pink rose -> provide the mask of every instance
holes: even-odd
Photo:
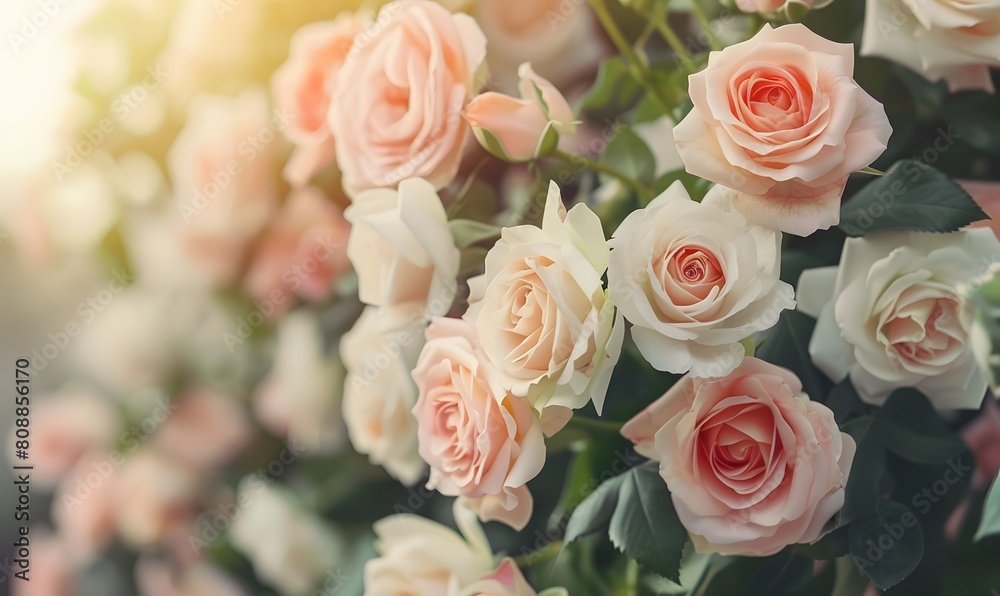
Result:
[[[165,541],[172,536],[187,533],[186,524],[193,519],[195,510],[195,499],[199,484],[199,478],[191,469],[164,455],[149,450],[139,452],[128,457],[120,470],[116,470],[112,503],[116,528],[125,542],[133,547],[143,547]]]
[[[539,594],[534,589],[527,581],[513,558],[508,557],[503,559],[500,566],[490,574],[464,589],[459,596],[569,596],[565,588],[550,588]]]
[[[336,152],[345,190],[350,196],[364,189],[393,187],[408,177],[423,177],[439,188],[448,184],[457,173],[468,129],[459,114],[473,94],[475,75],[485,56],[485,39],[472,17],[464,14],[453,15],[440,5],[429,0],[397,0],[382,7],[375,24],[357,37],[340,74],[343,83],[337,86],[329,113],[329,125],[335,133]]]
[[[563,95],[547,80],[537,75],[532,69],[530,63],[524,63],[519,68],[519,99],[498,92],[488,92],[475,97],[466,107],[462,115],[471,126],[480,144],[492,154],[511,162],[520,162],[547,155],[556,149],[560,134],[572,134],[576,127],[572,110]]]
[[[1000,471],[1000,408],[995,399],[987,399],[987,403],[980,414],[962,430],[961,436],[975,456],[976,469],[973,479],[973,485],[981,487],[987,485]]]
[[[545,447],[541,427],[526,399],[509,394],[503,387],[497,372],[481,349],[470,324],[459,319],[435,318],[426,331],[427,342],[420,354],[413,376],[420,392],[413,411],[418,423],[419,454],[431,467],[429,486],[448,496],[461,496],[467,507],[475,509],[482,520],[496,520],[521,530],[528,522],[532,509],[532,497],[525,484],[541,471],[545,458]]]
[[[319,302],[332,295],[335,281],[351,267],[346,252],[350,227],[337,207],[316,189],[310,187],[294,191],[272,221],[254,256],[243,284],[252,297],[262,300],[269,299],[275,304],[289,306],[292,301],[287,299],[293,293],[311,302]]]
[[[107,545],[115,531],[115,506],[113,498],[117,476],[114,461],[121,462],[121,454],[109,456],[102,452],[93,452],[85,455],[62,481],[57,488],[52,501],[51,518],[71,558],[76,562],[86,563],[97,556]]]
[[[139,560],[135,569],[136,584],[142,596],[245,596],[246,592],[237,581],[214,566],[204,563],[196,563],[178,568],[167,561],[147,556]]]
[[[78,591],[68,550],[58,537],[37,529],[31,533],[31,565],[34,569],[28,572],[29,581],[15,580],[11,574],[22,570],[15,567],[4,567],[4,579],[11,584],[9,593],[13,596],[75,596],[82,592]]]
[[[275,72],[272,81],[272,93],[277,107],[286,109],[291,115],[289,126],[285,130],[285,136],[297,146],[285,168],[284,175],[294,186],[303,186],[316,173],[334,161],[334,142],[327,120],[330,100],[339,80],[338,76],[356,37],[371,20],[365,13],[343,13],[334,20],[308,24],[297,31],[292,39],[288,60]]]
[[[750,13],[758,13],[770,15],[784,9],[783,14],[801,15],[812,9],[822,8],[830,4],[833,0],[820,0],[818,3],[813,0],[736,0],[737,7],[742,11]]]
[[[737,190],[733,206],[751,221],[797,235],[804,236],[839,223],[840,199],[849,174],[869,165],[884,150],[892,129],[881,105],[853,81],[853,46],[828,41],[798,23],[773,29],[768,24],[750,40],[710,54],[708,68],[689,77],[689,90],[694,108],[673,130],[678,149],[689,173]]]
[[[206,389],[198,389],[187,392],[179,398],[166,421],[154,436],[154,444],[165,453],[195,468],[208,468],[220,466],[232,459],[245,447],[252,437],[253,430],[244,404],[231,395]]]
[[[186,256],[216,285],[229,285],[236,281],[246,252],[251,242],[264,227],[276,206],[276,181],[270,169],[279,144],[275,134],[285,126],[283,114],[269,115],[266,94],[260,90],[249,90],[237,97],[199,96],[191,102],[186,124],[168,151],[167,162],[179,215],[184,225],[180,227]]]
[[[660,461],[660,473],[670,490],[677,513],[699,552],[716,552],[726,555],[768,556],[793,543],[808,543],[818,539],[825,523],[843,507],[845,486],[856,448],[853,438],[839,431],[831,410],[803,395],[801,381],[789,371],[754,358],[746,358],[734,372],[722,379],[683,378],[663,396],[623,426],[621,434],[635,443],[638,452]]]

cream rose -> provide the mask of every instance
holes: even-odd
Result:
[[[839,223],[840,199],[849,174],[869,165],[884,149],[892,131],[882,106],[853,81],[853,46],[828,41],[798,23],[773,29],[767,24],[752,39],[710,54],[707,68],[689,78],[689,91],[694,108],[673,130],[678,149],[689,173],[739,191],[733,202],[736,209],[756,223],[801,236]]]
[[[479,346],[473,327],[464,320],[436,318],[426,330],[426,340],[413,375],[419,389],[418,400],[413,410],[418,422],[419,454],[432,468],[428,485],[446,495],[463,497],[462,502],[479,513],[480,519],[500,521],[520,531],[531,517],[533,499],[525,484],[541,471],[545,458],[545,447],[541,427],[528,402],[523,398],[509,394],[503,387],[496,370]]]
[[[253,565],[255,573],[265,582],[278,588],[282,594],[306,594],[319,585],[328,572],[341,558],[344,552],[342,540],[321,518],[300,506],[289,492],[267,483],[259,477],[249,477],[240,482],[237,500],[240,505],[239,514],[235,516],[229,529],[229,537],[234,547],[245,555]]]
[[[515,561],[508,557],[502,561],[500,566],[488,576],[471,585],[461,592],[462,596],[568,596],[568,591],[564,588],[550,588],[538,594],[526,580]]]
[[[993,90],[989,67],[1000,67],[1000,0],[968,2],[961,0],[938,0],[923,2],[912,0],[867,0],[861,54],[880,56],[904,65],[933,81],[946,80],[952,91],[971,89]]]
[[[425,304],[427,316],[438,316],[448,312],[455,296],[460,254],[453,241],[444,208],[433,186],[427,181],[415,178],[401,181],[398,190],[380,189],[359,193],[344,215],[352,226],[346,252],[359,278],[359,298],[366,304],[383,307],[416,302]]]
[[[382,7],[374,24],[357,37],[340,73],[341,84],[336,87],[328,116],[330,127],[334,132],[337,160],[343,175],[343,187],[350,197],[365,189],[394,187],[404,179],[415,176],[427,179],[438,189],[453,179],[459,167],[468,130],[460,112],[474,93],[474,78],[485,56],[485,38],[470,15],[449,13],[443,6],[429,0],[397,0]]]
[[[539,73],[559,86],[566,87],[596,67],[605,52],[591,10],[582,2],[568,2],[564,0],[476,0],[474,13],[488,41],[487,59],[492,77],[503,91],[512,92],[517,86],[519,65],[525,62],[532,62]]]
[[[625,328],[604,288],[601,279],[608,265],[609,253],[599,218],[586,205],[578,205],[566,214],[557,184],[550,182],[541,228],[529,225],[507,228],[485,258],[485,273],[470,280],[470,307],[464,318],[475,326],[481,347],[495,368],[501,385],[515,395],[528,398],[542,418],[547,435],[557,431],[569,419],[569,409],[581,408],[590,400],[601,413],[611,374],[620,354]]]
[[[457,524],[462,534],[436,522],[410,514],[393,515],[374,523],[374,529],[377,539],[375,546],[379,556],[365,563],[364,576],[364,594],[384,596],[459,596],[462,590],[490,572],[493,568],[492,551],[481,528],[469,512],[456,506],[455,515]]]
[[[272,368],[256,390],[254,409],[258,419],[271,432],[292,442],[300,452],[314,454],[332,454],[340,450],[345,443],[346,436],[341,415],[341,395],[344,378],[344,370],[335,353],[329,353],[325,347],[319,319],[312,313],[300,311],[286,316],[280,321]]]
[[[367,307],[349,332],[342,337],[340,347],[341,357],[347,369],[344,389],[343,414],[351,442],[357,451],[367,455],[372,463],[382,466],[404,484],[413,485],[424,476],[427,466],[417,451],[417,422],[411,410],[417,401],[417,388],[411,376],[424,341],[423,309],[418,304],[415,308],[405,305],[383,309]]]
[[[293,191],[270,224],[256,251],[243,283],[249,295],[259,300],[269,300],[281,308],[292,304],[291,295],[298,295],[310,302],[319,302],[329,298],[339,277],[351,268],[346,252],[350,229],[340,210],[317,189],[309,187]]]
[[[700,204],[691,200],[680,182],[675,182],[649,205],[628,215],[612,237],[608,278],[611,297],[625,318],[633,324],[632,337],[643,356],[657,369],[677,373],[689,372],[693,377],[724,376],[737,367],[746,352],[740,341],[775,324],[781,311],[794,307],[792,286],[780,281],[780,234],[747,221],[732,205],[732,191],[716,185]]]
[[[856,448],[853,438],[839,430],[831,410],[803,395],[801,382],[791,371],[748,357],[728,377],[716,379],[684,378],[622,428],[622,435],[634,442],[638,452],[660,461],[660,474],[670,490],[677,514],[699,552],[716,552],[726,555],[768,556],[791,544],[818,540],[825,523],[842,508],[845,488]]]
[[[938,409],[977,409],[981,403],[988,385],[985,373],[979,367],[969,341],[973,307],[963,294],[962,287],[986,271],[992,263],[1000,260],[1000,243],[989,229],[975,229],[946,234],[907,232],[889,232],[846,240],[839,267],[806,270],[799,281],[800,310],[819,319],[808,349],[815,364],[837,383],[849,376],[864,402],[881,405],[895,388],[914,387],[924,393]]]
[[[342,12],[335,20],[307,24],[296,32],[291,41],[289,56],[272,78],[271,87],[276,106],[291,113],[289,125],[285,130],[285,136],[297,146],[284,169],[284,176],[294,186],[303,186],[314,175],[334,161],[335,153],[333,137],[327,121],[330,99],[339,82],[339,74],[356,37],[370,22],[370,17],[365,13]]]

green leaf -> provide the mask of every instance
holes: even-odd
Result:
[[[709,578],[709,582],[702,596],[732,596],[746,593],[747,587],[760,563],[760,559],[743,557],[735,558],[722,560],[730,562]]]
[[[580,109],[595,118],[610,117],[628,110],[638,101],[643,91],[640,83],[633,78],[622,56],[614,56],[600,65],[594,84],[581,100]]]
[[[813,577],[813,562],[790,548],[765,559],[752,575],[746,592],[747,596],[774,596],[794,593],[805,585]]]
[[[795,551],[810,559],[819,560],[836,559],[849,553],[848,536],[849,526],[840,525],[839,519],[835,518],[829,523],[838,527],[824,536],[818,541],[812,544],[798,544],[793,547]]]
[[[688,173],[684,169],[680,169],[665,173],[653,183],[651,190],[654,196],[657,196],[667,189],[675,181],[680,180],[691,198],[696,201],[700,202],[711,188],[714,184],[705,180],[694,176]]]
[[[856,440],[857,449],[845,490],[845,502],[840,514],[842,525],[870,516],[877,506],[881,498],[881,490],[882,476],[885,470],[886,452],[876,432],[873,432],[874,420],[870,415],[850,421],[841,428]]]
[[[879,231],[900,230],[940,232],[952,232],[973,222],[988,218],[983,211],[961,187],[944,174],[927,165],[912,160],[903,160],[893,165],[886,176],[876,178],[865,186],[842,206],[839,229],[850,236],[856,237]]]
[[[988,492],[983,508],[981,520],[974,539],[976,542],[985,537],[1000,534],[1000,477],[997,477]]]
[[[675,511],[669,491],[659,474],[657,462],[649,462],[633,468],[625,474],[619,493],[618,502],[610,522],[609,535],[613,545],[646,568],[674,581],[679,581],[679,566],[688,536]]]
[[[655,158],[650,150],[639,136],[627,128],[622,128],[608,146],[599,160],[643,185],[648,186],[654,181],[655,165]]]
[[[860,571],[867,576],[880,588],[885,590],[905,579],[919,564],[923,557],[924,549],[923,533],[916,516],[904,505],[891,501],[884,500],[878,504],[875,514],[852,525],[849,534],[849,542],[852,558]]]
[[[809,355],[808,348],[816,321],[798,311],[787,310],[781,313],[776,326],[772,329],[765,342],[757,351],[756,357],[796,372],[803,384],[804,390],[812,399],[822,402],[828,392],[830,383],[814,366]]]
[[[456,247],[462,250],[482,242],[488,242],[492,245],[500,236],[502,228],[500,226],[467,219],[454,219],[448,222]]]
[[[961,438],[954,434],[923,394],[913,388],[905,388],[893,392],[883,406],[875,415],[879,437],[886,447],[904,459],[921,464],[943,464],[965,451],[966,447]]]
[[[972,92],[970,93],[961,93],[950,96],[944,105],[944,115],[953,128],[953,131],[945,131],[948,136],[960,139],[978,149],[1000,154],[1000,97],[982,92]]]
[[[857,392],[849,378],[845,378],[842,382],[835,386],[830,392],[825,404],[833,411],[836,420],[838,424],[842,425],[849,420],[868,413],[868,408],[861,400]]]
[[[596,533],[609,523],[618,503],[620,489],[625,479],[625,475],[620,475],[607,480],[581,502],[574,510],[567,524],[564,539],[564,544],[568,544],[581,537]]]
[[[447,211],[448,220],[465,219],[479,221],[489,221],[493,219],[498,210],[498,197],[491,185],[476,177],[474,172],[465,182]]]

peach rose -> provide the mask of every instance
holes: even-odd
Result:
[[[462,596],[568,596],[568,591],[564,588],[551,588],[538,593],[528,584],[521,571],[513,559],[507,557],[502,561],[500,566],[489,575],[481,579],[461,592]]]
[[[275,105],[291,114],[289,125],[285,130],[285,136],[297,146],[284,169],[284,176],[294,186],[304,186],[313,175],[333,163],[335,155],[334,142],[327,120],[331,97],[338,84],[340,72],[357,35],[369,24],[371,19],[367,14],[343,12],[334,20],[307,24],[297,31],[292,38],[288,59],[273,75],[271,84]]]
[[[436,318],[427,329],[425,343],[413,375],[420,392],[413,410],[418,422],[419,454],[431,467],[429,486],[448,496],[461,496],[468,507],[477,511],[481,519],[500,521],[518,530],[526,525],[531,516],[533,499],[525,484],[539,473],[545,461],[545,447],[541,427],[526,399],[510,394],[504,389],[496,370],[480,348],[471,324],[459,319]]]
[[[736,5],[741,11],[749,13],[758,13],[766,15],[771,15],[779,11],[783,10],[786,15],[796,15],[800,16],[812,9],[817,9],[822,8],[830,4],[834,0],[821,0],[817,3],[812,0],[736,0]]]
[[[518,69],[520,99],[495,92],[482,93],[471,100],[462,113],[480,144],[492,154],[510,162],[522,162],[547,155],[556,149],[560,134],[571,134],[577,129],[572,110],[564,97],[550,82],[539,76],[532,70],[530,63],[524,63]]]
[[[183,245],[192,264],[198,268],[215,284],[225,286],[235,282],[250,243],[266,224],[277,204],[276,187],[271,165],[276,160],[278,144],[275,135],[286,126],[288,116],[281,113],[269,114],[266,93],[254,88],[236,97],[202,95],[191,101],[185,125],[168,151],[167,162],[177,208],[184,225],[180,227]]]
[[[767,23],[752,39],[710,54],[708,68],[689,77],[689,90],[694,108],[673,130],[678,149],[689,173],[739,191],[733,206],[753,222],[801,236],[839,223],[841,196],[849,174],[869,165],[885,148],[891,129],[883,107],[853,81],[853,46],[828,41],[798,23],[773,28]]]
[[[409,303],[425,303],[428,316],[444,315],[448,312],[455,296],[460,254],[453,241],[445,210],[433,185],[425,180],[415,178],[401,181],[398,190],[379,189],[360,192],[344,215],[352,226],[347,248],[347,253],[358,276],[360,300],[366,304],[383,307]]]
[[[826,522],[840,510],[856,447],[854,439],[839,430],[832,412],[822,404],[808,400],[797,377],[789,371],[755,358],[747,358],[727,377],[715,379],[682,378],[667,393],[623,426],[620,433],[635,443],[638,452],[660,461],[660,474],[669,488],[680,521],[687,529],[698,552],[716,552],[726,555],[768,556],[793,543],[808,543],[818,539]]]
[[[113,501],[115,523],[118,533],[126,543],[136,548],[149,546],[166,540],[175,534],[185,532],[185,524],[193,520],[199,479],[193,470],[162,454],[146,449],[130,456],[115,474]]]
[[[603,286],[602,277],[608,265],[609,253],[599,218],[585,205],[577,205],[567,215],[556,183],[550,182],[541,228],[529,225],[505,228],[500,239],[485,257],[485,273],[469,280],[470,306],[465,317],[475,328],[483,351],[492,362],[502,386],[515,395],[527,398],[543,421],[546,434],[552,434],[568,421],[572,409],[579,409],[591,401],[600,415],[611,375],[620,354],[625,326]]]
[[[118,438],[117,432],[121,425],[120,417],[110,402],[86,387],[65,384],[54,394],[46,398],[39,396],[31,411],[31,426],[30,433],[31,463],[34,467],[32,479],[39,487],[50,487],[69,472],[88,451],[110,448]],[[12,436],[9,443],[13,446],[16,438]],[[81,424],[81,420],[86,420],[86,424]]]
[[[483,30],[488,44],[487,59],[491,75],[502,91],[512,91],[517,87],[518,65],[531,61],[541,75],[562,87],[570,85],[596,67],[605,52],[593,14],[585,2],[568,2],[564,0],[476,0],[474,13]]]
[[[738,365],[746,352],[740,341],[775,324],[781,311],[795,306],[792,287],[779,280],[781,234],[750,222],[733,209],[731,191],[716,185],[700,204],[690,199],[679,180],[644,208],[630,213],[613,234],[608,275],[610,295],[625,319],[633,323],[631,334],[640,352],[655,369],[701,377],[725,376]]]
[[[341,417],[341,394],[345,372],[335,353],[327,353],[321,331],[321,323],[315,315],[304,310],[284,316],[279,326],[272,368],[256,390],[254,406],[255,414],[265,428],[274,434],[287,439],[300,451],[311,454],[333,454],[343,447],[346,438]]]
[[[254,256],[243,284],[250,296],[259,300],[269,299],[275,304],[288,305],[292,302],[287,299],[292,293],[310,302],[321,302],[333,294],[335,281],[351,267],[345,252],[350,229],[339,208],[334,205],[317,189],[309,187],[293,191],[272,221]]]
[[[154,445],[163,452],[193,467],[202,469],[221,466],[239,454],[252,438],[253,429],[244,404],[231,395],[203,388],[185,392],[178,400],[166,421],[153,438]]]
[[[493,567],[493,555],[482,529],[468,511],[456,506],[455,516],[462,535],[442,524],[411,514],[398,514],[383,519],[373,524],[377,539],[375,546],[379,556],[366,562],[364,570],[364,593],[382,596],[459,596],[462,589],[489,573]]]
[[[485,56],[485,39],[472,17],[464,14],[454,14],[431,0],[397,0],[382,7],[374,25],[357,37],[340,73],[343,83],[336,87],[329,113],[329,124],[335,135],[337,160],[343,175],[343,187],[350,197],[365,189],[394,187],[407,178],[415,176],[428,179],[437,189],[447,185],[457,173],[468,129],[459,114],[474,92],[474,78]]]
[[[16,580],[12,574],[22,570],[6,562],[3,571],[3,583],[11,582],[9,594],[13,596],[75,596],[81,593],[77,588],[78,583],[75,577],[69,551],[58,537],[35,528],[31,534],[30,559],[31,568],[28,573],[29,581]]]
[[[349,332],[341,338],[340,353],[347,370],[344,386],[343,415],[352,445],[358,452],[368,455],[371,462],[382,466],[392,475],[408,486],[415,484],[424,476],[427,466],[417,452],[417,422],[412,412],[417,400],[417,388],[411,376],[424,341],[423,309],[418,304],[383,308],[367,307]]]
[[[979,89],[994,92],[989,67],[1000,67],[1000,0],[983,0],[975,2],[966,2],[962,0],[938,0],[934,2],[922,2],[899,0],[867,0],[861,54],[879,56],[899,63],[921,74],[930,81],[946,80],[951,90]]]
[[[51,518],[69,555],[75,562],[87,563],[102,552],[115,532],[115,508],[114,497],[117,472],[110,458],[103,452],[91,452],[80,458],[77,464],[62,480],[56,490],[52,501]]]
[[[846,240],[839,266],[805,270],[799,281],[800,311],[819,319],[808,348],[814,363],[836,383],[849,376],[863,401],[880,406],[897,387],[914,387],[924,393],[937,409],[978,409],[987,390],[987,376],[980,367],[971,345],[972,307],[962,288],[980,276],[993,262],[1000,261],[1000,243],[990,230],[978,228],[946,234],[910,232],[887,232]]]

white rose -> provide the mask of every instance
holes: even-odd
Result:
[[[541,417],[548,435],[557,430],[569,419],[569,409],[579,408],[593,400],[597,413],[601,412],[613,368],[620,354],[624,331],[624,326],[605,290],[601,279],[608,265],[609,253],[599,218],[586,205],[578,205],[566,214],[557,184],[551,181],[541,228],[525,225],[504,229],[501,238],[486,256],[484,274],[469,280],[470,306],[465,318],[476,328],[483,350],[496,368],[503,387],[518,396],[527,397]]]
[[[751,223],[731,208],[732,191],[716,185],[700,204],[691,200],[681,183],[677,181],[646,207],[629,214],[613,235],[608,277],[611,296],[625,318],[633,324],[632,336],[641,353],[656,369],[700,377],[726,376],[740,364],[745,352],[739,341],[776,323],[780,311],[794,307],[793,288],[779,280],[781,234]]]
[[[863,401],[880,406],[895,388],[914,387],[924,393],[938,409],[978,409],[986,390],[987,378],[977,364],[970,342],[972,307],[963,294],[963,286],[986,271],[991,263],[1000,259],[1000,243],[989,229],[972,229],[948,234],[908,232],[887,232],[846,241],[839,266],[806,270],[799,281],[800,311],[819,318],[809,348],[814,363],[836,383],[849,376]]]
[[[423,309],[405,305],[384,309],[367,307],[351,330],[342,337],[340,349],[347,371],[344,389],[343,414],[351,442],[357,451],[368,455],[371,462],[382,466],[404,484],[413,485],[425,474],[427,466],[417,453],[417,424],[412,409],[417,400],[417,388],[410,374],[424,343]]]
[[[861,54],[879,56],[898,62],[934,81],[946,79],[952,91],[967,89],[993,90],[989,67],[1000,67],[1000,0],[969,2],[961,0],[940,0],[925,2],[914,0],[867,0]]]
[[[285,437],[304,452],[329,454],[335,452],[343,445],[345,438],[340,411],[344,371],[335,354],[329,354],[324,350],[320,322],[314,315],[304,312],[295,312],[284,317],[279,326],[273,365],[268,375],[257,389],[255,411],[258,418],[266,428],[276,435]]]
[[[235,516],[228,532],[232,545],[250,560],[258,577],[286,594],[305,594],[317,586],[330,570],[336,567],[344,550],[341,538],[317,516],[300,508],[289,493],[272,485],[266,484],[259,478],[248,477],[239,484],[237,501],[241,506],[239,514]]]
[[[425,303],[428,317],[447,314],[454,298],[460,258],[459,250],[455,247],[448,225],[446,212],[433,185],[423,179],[412,178],[400,182],[398,189],[374,189],[358,193],[344,215],[352,225],[346,252],[359,278],[359,296],[362,302],[375,306],[389,306],[413,302]]]
[[[564,588],[559,587],[546,589],[541,593],[537,593],[524,577],[516,563],[512,558],[508,557],[502,561],[500,566],[491,574],[463,590],[462,596],[568,596],[568,591]]]
[[[364,574],[364,595],[369,596],[458,596],[460,591],[486,575],[493,569],[492,552],[481,527],[471,512],[456,505],[455,516],[462,535],[436,522],[410,514],[393,515],[374,523],[374,530],[377,536],[376,549],[380,556],[366,562]]]

